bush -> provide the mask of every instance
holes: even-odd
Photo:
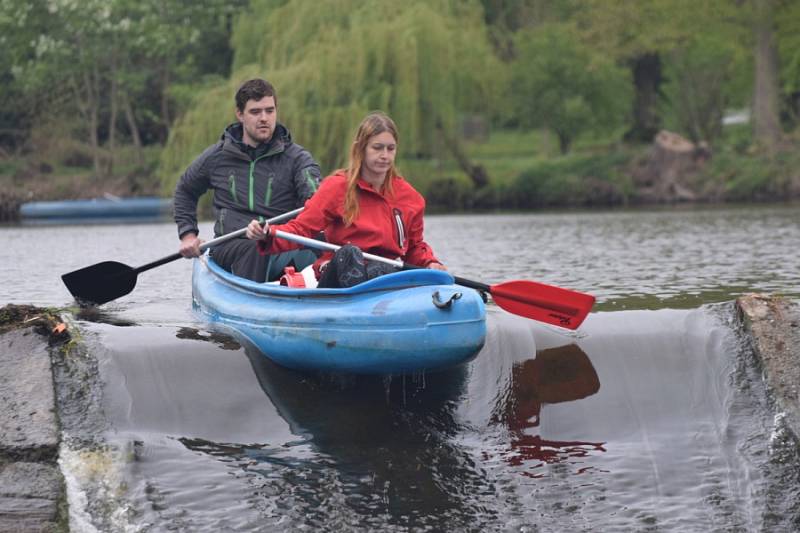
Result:
[[[452,177],[436,178],[429,184],[426,195],[426,204],[433,210],[440,209],[450,211],[458,211],[466,209],[473,205],[473,189],[470,184]]]
[[[501,201],[504,205],[522,208],[561,206],[619,205],[627,203],[633,189],[633,185],[630,178],[623,170],[631,157],[623,152],[597,156],[577,156],[542,162],[524,172],[508,187],[503,190]]]
[[[723,201],[762,201],[779,199],[786,196],[792,169],[800,162],[798,157],[790,153],[780,154],[774,157],[763,155],[742,155],[732,152],[722,152],[715,156],[704,174],[704,178],[710,183],[715,184]]]

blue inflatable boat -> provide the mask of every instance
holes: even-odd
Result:
[[[20,207],[20,219],[27,224],[61,224],[65,223],[76,224],[107,223],[142,222],[160,221],[168,219],[172,212],[172,200],[168,198],[148,197],[135,197],[127,198],[110,197],[89,199],[54,201],[42,201],[23,203]]]
[[[266,356],[280,365],[298,370],[361,374],[402,374],[445,369],[468,362],[481,350],[486,336],[485,307],[481,295],[475,290],[454,284],[454,278],[446,272],[427,269],[408,270],[385,275],[347,289],[321,289],[297,288],[267,283],[258,283],[229,274],[206,255],[193,262],[193,307],[213,323],[222,324],[248,340]]]

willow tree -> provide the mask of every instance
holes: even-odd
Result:
[[[383,109],[395,119],[400,132],[401,156],[423,158],[438,156],[444,149],[458,154],[457,118],[463,113],[485,113],[499,87],[494,80],[498,67],[488,43],[480,4],[475,1],[426,0],[392,1],[328,0],[323,2],[252,0],[249,9],[238,19],[233,33],[234,65],[229,82],[199,96],[194,108],[176,125],[164,155],[162,173],[170,187],[182,169],[204,147],[219,136],[221,129],[233,119],[233,95],[240,82],[252,77],[265,77],[276,86],[280,120],[290,128],[296,141],[309,148],[326,172],[344,164],[356,125],[370,110]]]

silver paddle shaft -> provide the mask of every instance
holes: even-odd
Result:
[[[277,237],[302,244],[308,247],[332,251],[338,251],[342,246],[286,232],[279,230],[275,230],[273,234]],[[403,261],[390,259],[383,257],[367,253],[363,253],[363,257],[369,260],[381,262],[402,269],[404,265]]]
[[[230,233],[221,236],[206,242],[200,245],[200,250],[205,251],[206,249],[226,241],[246,234],[247,227],[245,227]],[[300,207],[292,211],[290,211],[267,220],[267,224],[276,224],[292,218],[302,212],[304,208]]]

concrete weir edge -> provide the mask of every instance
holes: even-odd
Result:
[[[778,407],[784,414],[788,428],[794,435],[796,440],[800,434],[800,306],[798,302],[774,295],[751,293],[739,297],[736,301],[736,306],[743,329],[751,340],[754,351],[762,367],[765,379]]]
[[[64,479],[58,465],[60,433],[50,350],[59,349],[70,339],[67,329],[58,315],[49,310],[28,306],[7,305],[0,310],[0,531],[61,533],[69,531]]]

